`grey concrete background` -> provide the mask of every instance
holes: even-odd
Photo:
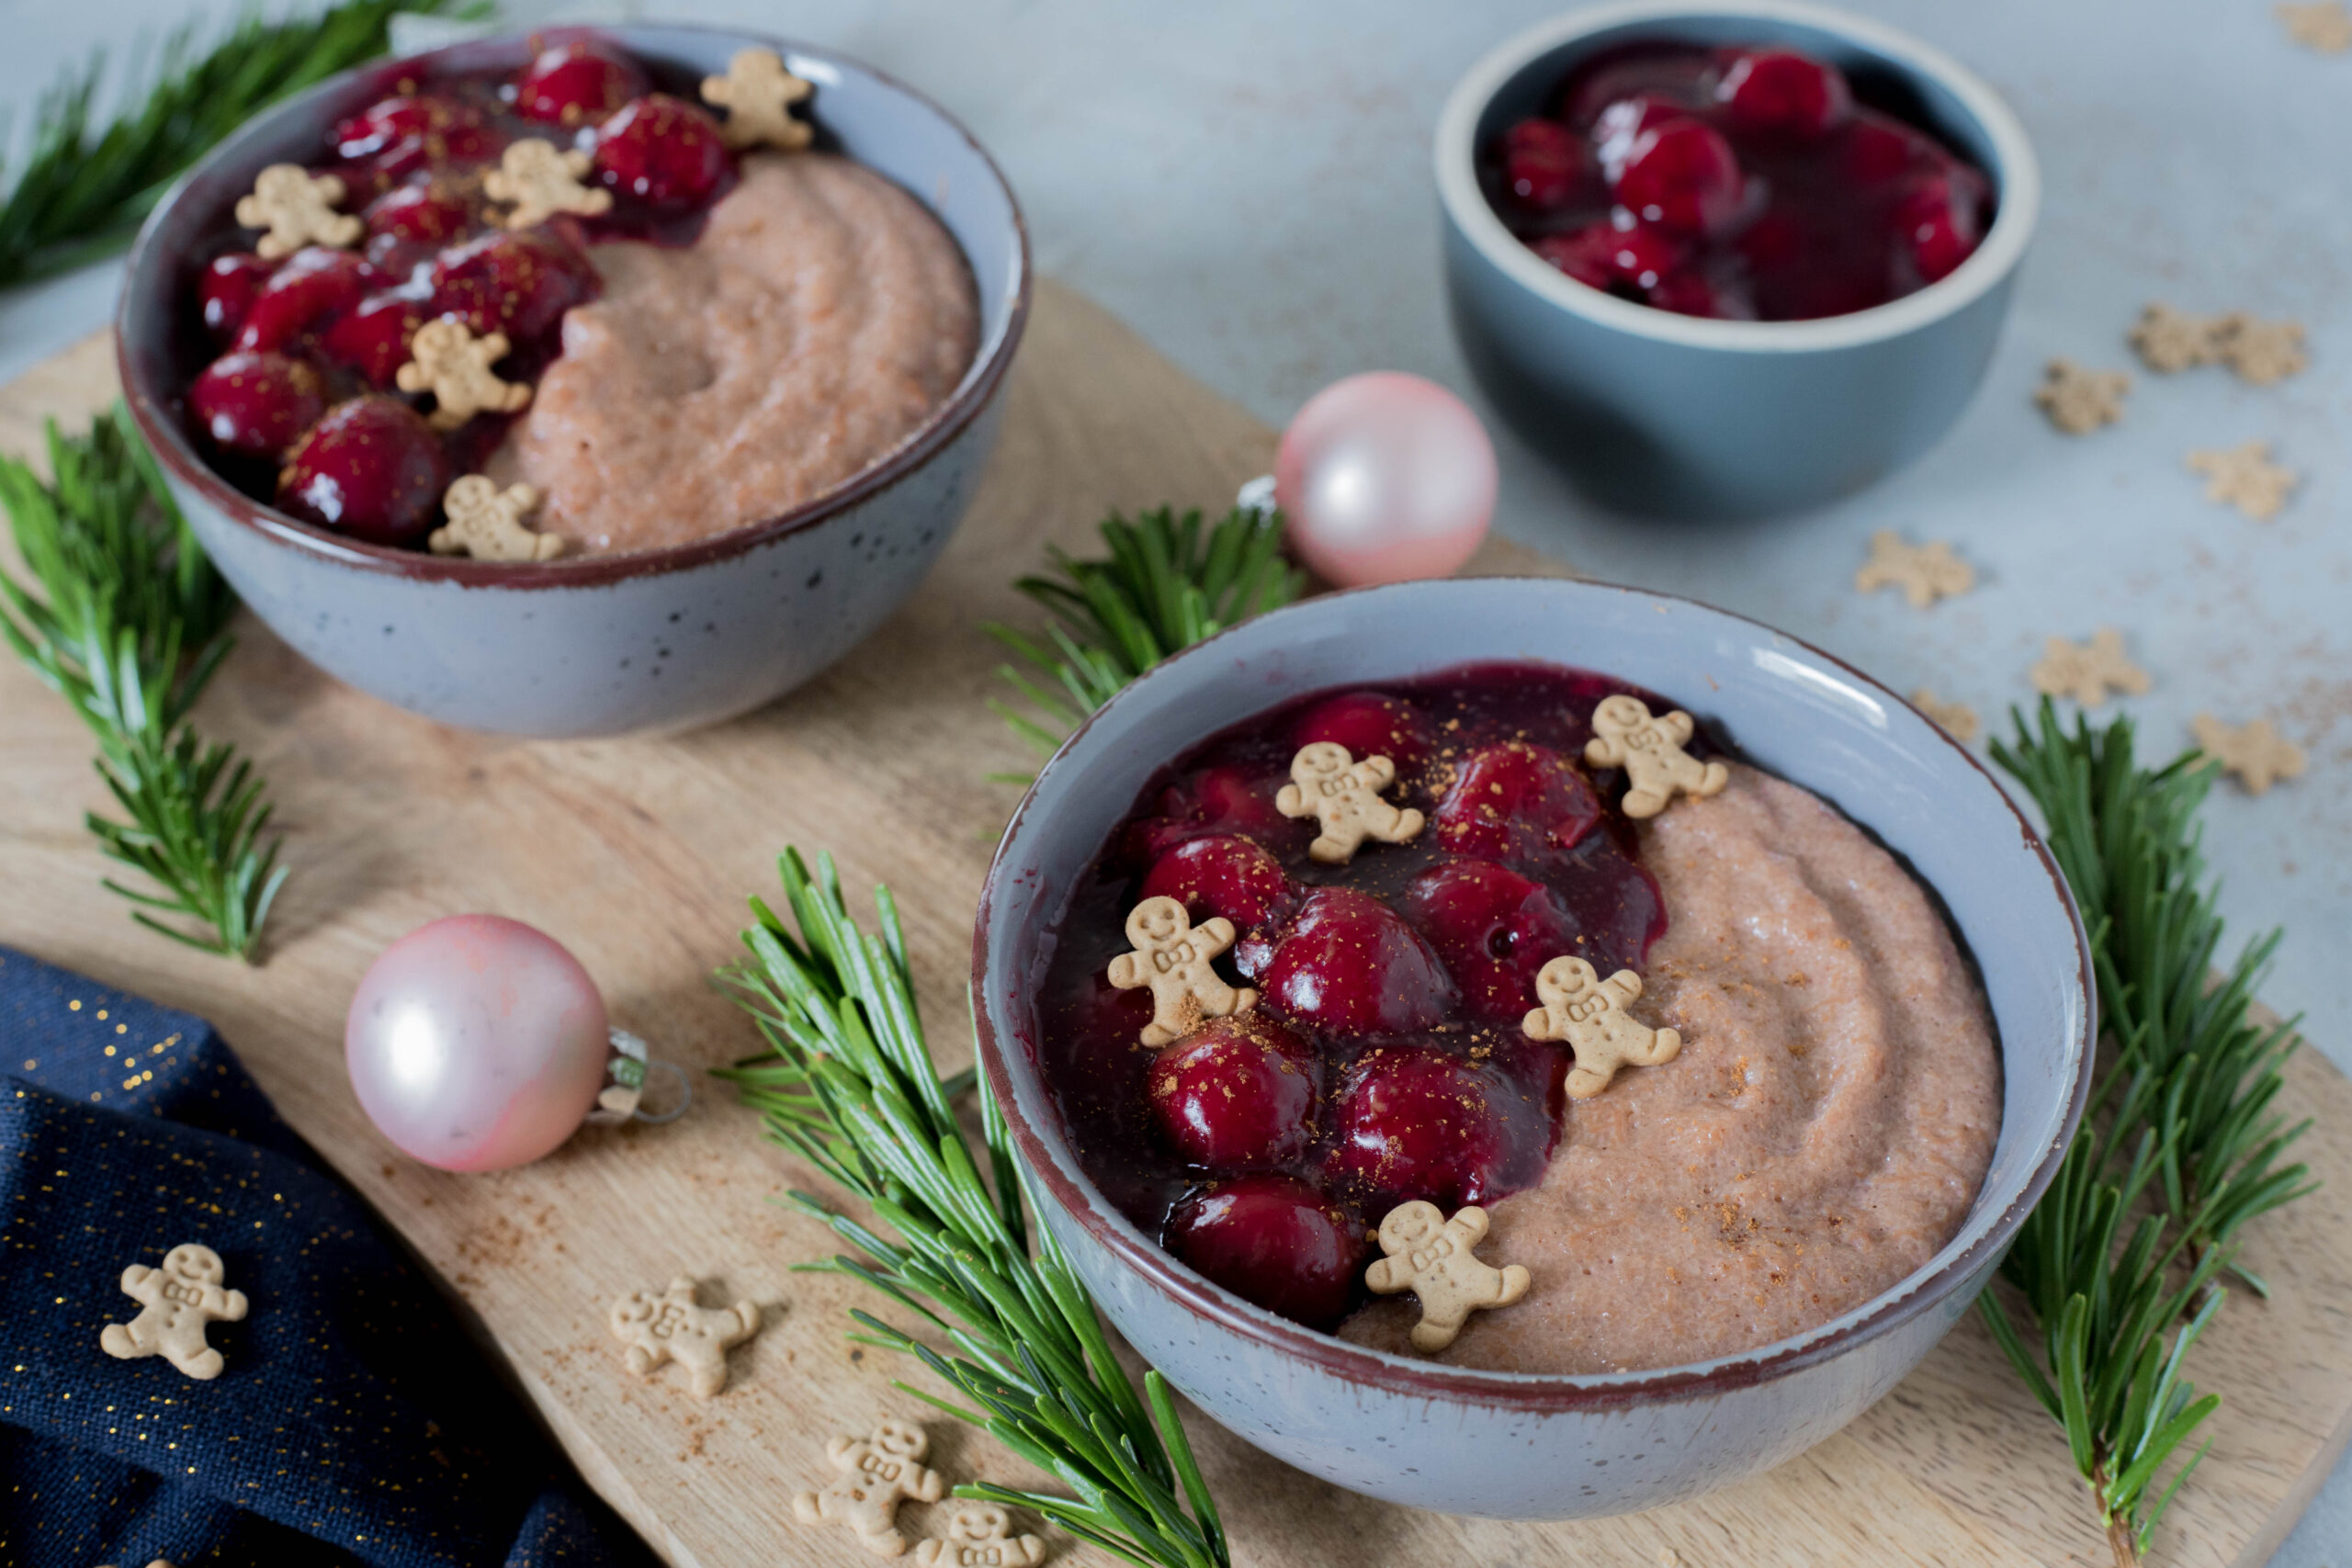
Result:
[[[2185,746],[2193,711],[2267,710],[2311,755],[2311,773],[2257,801],[2225,786],[2209,810],[2208,849],[2227,875],[2224,906],[2239,935],[2282,924],[2290,933],[2267,994],[2342,1066],[2352,1060],[2352,307],[2345,294],[2352,239],[2352,60],[2292,48],[2262,0],[1849,0],[1971,62],[2018,108],[2045,164],[2046,209],[2004,342],[1982,395],[1946,443],[1913,469],[1835,508],[1767,524],[1693,529],[1617,519],[1586,505],[1541,458],[1501,432],[1503,531],[1599,576],[1699,596],[1812,638],[1905,690],[1924,683],[1993,717],[2030,695],[2025,675],[2045,636],[2120,626],[2155,687],[2133,704],[2151,750]],[[1369,367],[1416,370],[1475,396],[1442,311],[1428,137],[1449,85],[1495,42],[1561,8],[1561,0],[639,0],[604,12],[751,26],[840,48],[906,78],[960,115],[1002,162],[1025,204],[1041,268],[1101,299],[1198,378],[1277,425],[1327,380]],[[69,62],[234,14],[229,0],[0,0],[0,97],[20,136],[36,95]],[[2165,379],[2138,372],[2123,337],[2141,303],[2158,297],[2197,311],[2237,307],[2306,323],[2312,370],[2273,389],[2247,388],[2216,368]],[[1979,591],[1923,614],[1849,586],[1872,529],[1952,539],[1981,571]],[[0,300],[0,378],[103,323],[119,271],[102,267]],[[2267,437],[2306,480],[2281,518],[2260,525],[2203,501],[2185,452]],[[2080,441],[2053,434],[2028,402],[2042,361],[2055,354],[2136,372],[2126,422]],[[2322,1568],[2352,1551],[2352,1466],[2341,1467],[2277,1561],[2284,1568]],[[547,0],[506,0],[507,17],[543,20]]]

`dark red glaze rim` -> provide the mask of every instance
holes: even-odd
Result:
[[[929,97],[887,73],[839,52],[729,28],[664,23],[651,28],[552,28],[473,39],[401,58],[399,64],[430,63],[458,51],[479,51],[582,33],[592,35],[648,31],[698,33],[849,67],[913,99],[960,137],[1003,192],[1010,213],[1019,265],[1019,286],[996,347],[917,429],[888,453],[835,488],[774,517],[695,541],[654,550],[585,557],[568,563],[490,563],[368,544],[299,520],[246,496],[205,465],[141,367],[142,358],[156,364],[164,355],[134,352],[124,329],[132,292],[126,287],[117,312],[115,354],[124,400],[143,438],[171,478],[192,487],[224,515],[272,541],[338,564],[405,579],[521,590],[594,586],[688,570],[741,554],[827,521],[910,475],[957,437],[991,404],[1023,334],[1034,290],[1029,239],[1018,198],[995,161],[964,125]],[[127,261],[127,276],[135,279],[166,215],[212,164],[209,156],[175,184],[144,225]],[[294,115],[393,62],[379,59],[344,71],[265,112],[262,118]]]
[[[1425,1398],[1540,1414],[1611,1409],[1660,1400],[1713,1396],[1768,1382],[1833,1359],[1934,1307],[1968,1276],[1997,1260],[2053,1178],[2087,1104],[2095,1070],[2098,998],[2086,932],[2069,888],[2045,843],[1984,763],[1930,721],[1931,732],[1979,774],[2012,816],[2022,841],[2031,847],[2074,928],[2078,987],[2085,999],[2078,1065],[2059,1135],[2034,1168],[2022,1190],[1973,1246],[1928,1274],[1906,1277],[1858,1318],[1816,1340],[1708,1368],[1667,1368],[1646,1374],[1535,1374],[1407,1363],[1273,1316],[1212,1284],[1159,1247],[1137,1240],[1085,1179],[1074,1179],[1057,1163],[1014,1095],[1003,1044],[996,1035],[986,992],[993,909],[1006,865],[1004,852],[1033,806],[1034,784],[1008,825],[983,886],[976,916],[971,980],[978,1058],[1029,1172],[1095,1240],[1161,1294],[1191,1314],[1198,1331],[1237,1334],[1342,1380]],[[1687,597],[1583,581],[1577,585],[1693,606],[1785,640],[1903,708],[1912,705],[1871,677],[1834,655],[1768,626]],[[1065,741],[1046,768],[1079,743],[1096,717],[1091,715]],[[1351,595],[1410,591],[1416,583],[1345,590]],[[1173,657],[1201,656],[1234,627]]]

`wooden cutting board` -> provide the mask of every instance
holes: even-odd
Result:
[[[215,1020],[287,1116],[379,1209],[465,1303],[588,1478],[671,1563],[709,1568],[868,1562],[848,1535],[794,1524],[789,1495],[827,1477],[826,1438],[924,1408],[889,1385],[922,1370],[843,1341],[844,1308],[875,1303],[846,1281],[788,1274],[787,1265],[832,1252],[829,1235],[770,1201],[789,1186],[820,1186],[711,1081],[679,1123],[584,1134],[539,1165],[491,1177],[440,1174],[398,1156],[359,1114],[340,1062],[342,1015],[357,976],[384,944],[435,916],[486,909],[539,924],[573,948],[604,987],[616,1021],[694,1068],[756,1049],[755,1036],[705,977],[733,956],[746,894],[774,892],[773,857],[786,844],[833,850],[853,889],[887,880],[899,894],[932,1036],[946,1067],[968,1059],[964,990],[976,891],[1015,793],[983,777],[1032,761],[984,708],[996,660],[979,624],[1025,616],[1008,582],[1051,542],[1082,547],[1102,511],[1172,502],[1218,508],[1271,458],[1272,433],[1193,382],[1101,310],[1046,285],[1012,382],[1001,448],[967,522],[928,583],[876,637],[815,684],[742,721],[673,739],[540,744],[458,734],[387,708],[313,671],[251,620],[199,716],[208,732],[246,747],[271,779],[293,868],[259,969],[184,952],[131,926],[79,818],[102,799],[77,722],[13,660],[0,667],[0,941]],[[1910,1379],[1844,1434],[1768,1476],[1680,1507],[1589,1524],[1513,1527],[1375,1505],[1268,1461],[1195,1415],[1192,1425],[1242,1563],[1263,1568],[1416,1562],[1653,1568],[1673,1551],[1690,1565],[2043,1565],[2109,1559],[2062,1442],[1971,1316]],[[2246,1260],[2277,1287],[2270,1303],[2237,1299],[2190,1364],[2199,1383],[2227,1392],[2210,1460],[2164,1525],[2161,1562],[2253,1566],[2267,1560],[2352,1435],[2352,1240],[2340,1218],[2352,1180],[2352,1084],[2309,1050],[2291,1066],[2287,1103],[2317,1118],[2302,1151],[2331,1190],[2256,1228]],[[766,1331],[733,1359],[734,1387],[709,1404],[628,1375],[604,1322],[609,1302],[687,1271],[765,1304]],[[0,446],[30,451],[44,415],[77,419],[112,395],[110,351],[95,339],[0,390]],[[933,1417],[933,1461],[955,1478],[1026,1479],[994,1442]],[[1560,570],[1498,544],[1477,565],[1491,571]],[[909,1506],[909,1531],[944,1528],[943,1509]],[[1099,1561],[1062,1537],[1056,1561]]]

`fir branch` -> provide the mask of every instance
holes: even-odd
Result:
[[[386,52],[390,18],[396,14],[447,12],[457,0],[345,0],[318,16],[276,23],[250,14],[200,58],[191,58],[194,31],[185,28],[167,39],[137,102],[101,130],[94,124],[94,104],[106,70],[102,51],[83,68],[69,68],[40,101],[26,158],[0,208],[0,287],[16,286],[73,269],[124,247],[169,184],[216,143],[262,108],[344,69]]]
[[[2283,1162],[2308,1122],[2290,1125],[2275,1107],[2286,1058],[2297,1045],[2294,1021],[2263,1025],[2250,1012],[2279,933],[2252,942],[2216,981],[2223,927],[2202,853],[2197,814],[2216,773],[2192,752],[2152,772],[2135,763],[2131,720],[2065,732],[2046,698],[2032,727],[2015,714],[2016,739],[1991,750],[2041,807],[2050,844],[2089,928],[2103,1029],[2113,1055],[2052,1185],[2021,1229],[2000,1269],[2025,1306],[2023,1331],[1991,1290],[1979,1300],[1984,1318],[2019,1374],[2064,1429],[2121,1568],[2139,1562],[2165,1508],[2207,1449],[2179,1457],[2221,1401],[2180,1375],[2187,1353],[2224,1306],[2223,1273],[2263,1286],[2234,1263],[2237,1235],[2248,1222],[2314,1190],[2306,1167]],[[2155,1490],[2162,1472],[2178,1460],[2168,1484]]]
[[[97,740],[96,768],[122,812],[121,820],[86,813],[85,822],[108,856],[163,890],[154,894],[106,879],[104,886],[139,905],[132,917],[150,929],[203,950],[251,959],[283,877],[263,783],[229,746],[201,742],[187,716],[232,645],[225,627],[236,603],[181,518],[120,405],[83,437],[68,438],[49,425],[50,484],[17,459],[0,457],[0,502],[37,592],[0,573],[0,638],[77,712]]]
[[[778,863],[792,926],[754,897],[758,924],[742,934],[752,958],[719,974],[773,1049],[718,1072],[765,1118],[768,1134],[868,1205],[894,1241],[804,1191],[790,1193],[792,1204],[823,1222],[859,1255],[798,1267],[855,1278],[914,1314],[946,1350],[859,1310],[853,1339],[913,1357],[968,1403],[955,1403],[899,1384],[947,1414],[987,1429],[1014,1453],[1070,1488],[1071,1498],[975,1483],[957,1495],[1032,1508],[1082,1540],[1145,1568],[1227,1568],[1230,1559],[1222,1527],[1161,1375],[1148,1370],[1140,1394],[1114,1357],[1091,1300],[1046,1228],[1030,1226],[1008,1130],[983,1078],[977,1079],[982,1146],[977,1158],[924,1041],[896,904],[887,887],[876,890],[879,933],[861,931],[847,910],[831,856],[820,855],[813,876],[796,850]]]
[[[1001,699],[989,704],[1021,738],[1049,757],[1068,733],[1123,686],[1172,653],[1300,595],[1306,579],[1282,557],[1280,514],[1237,508],[1205,529],[1197,509],[1179,516],[1166,506],[1129,521],[1115,512],[1099,525],[1108,556],[1080,560],[1057,547],[1048,550],[1053,573],[1021,577],[1015,586],[1050,617],[1041,633],[1030,634],[996,623],[983,628],[1020,661],[1001,666],[999,673],[1035,711],[1033,716]]]

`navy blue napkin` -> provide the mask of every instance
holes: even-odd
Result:
[[[281,1120],[210,1026],[0,946],[0,1562],[14,1568],[140,1568],[160,1556],[186,1567],[368,1563],[372,1568],[642,1568],[651,1557],[583,1487],[390,1234]],[[99,1348],[102,1329],[141,1310],[119,1287],[126,1266],[155,1266],[183,1242],[212,1247],[250,1307],[243,1321],[211,1323],[207,1339],[226,1357],[219,1377],[197,1382],[160,1357],[117,1360]]]

